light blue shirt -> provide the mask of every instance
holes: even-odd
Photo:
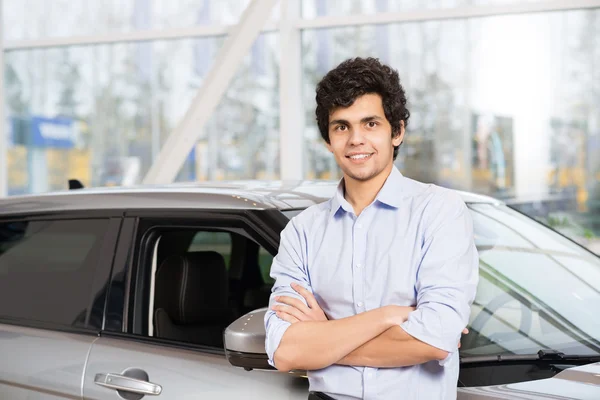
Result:
[[[282,232],[279,251],[272,264],[271,275],[275,280],[269,307],[275,304],[274,296],[284,295],[302,298],[289,286],[293,281],[311,290],[329,319],[339,319],[391,304],[418,307],[401,326],[407,333],[420,340],[450,353],[442,362],[433,361],[411,367],[387,368],[356,367],[336,365],[308,373],[310,390],[323,392],[337,399],[455,399],[459,369],[458,345],[462,331],[467,325],[478,281],[478,256],[474,241],[472,221],[465,204],[458,193],[433,185],[420,183],[405,177],[394,167],[375,200],[357,216],[344,197],[342,180],[335,196],[327,202],[310,207],[292,219]],[[272,366],[274,354],[289,324],[269,309],[265,316],[267,352]]]

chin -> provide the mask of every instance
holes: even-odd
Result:
[[[350,178],[357,181],[366,181],[378,175],[378,171],[357,171],[347,170],[343,172]]]

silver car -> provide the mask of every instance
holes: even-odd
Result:
[[[0,200],[0,399],[239,399],[307,399],[309,389],[304,370],[285,374],[270,368],[265,357],[263,316],[273,282],[269,276],[271,261],[278,248],[279,233],[292,217],[308,206],[327,200],[335,190],[334,182],[237,182],[115,189],[83,189],[37,196],[12,197]],[[493,199],[462,192],[474,219],[476,243],[480,254],[480,282],[467,334],[462,341],[458,399],[600,399],[600,259],[566,238]]]

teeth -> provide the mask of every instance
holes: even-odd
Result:
[[[363,154],[359,155],[355,155],[349,157],[352,159],[362,159],[366,158],[370,156],[369,154]]]

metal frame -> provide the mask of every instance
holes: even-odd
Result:
[[[17,40],[6,43],[5,50],[10,51],[43,48],[50,48],[74,46],[107,44],[127,42],[137,42],[161,40],[169,40],[199,37],[210,37],[223,36],[229,33],[237,24],[212,24],[186,28],[151,30],[141,30],[133,32],[121,33],[111,33],[95,35],[88,35],[27,40]],[[268,23],[261,32],[271,32],[277,30],[277,26],[273,23]]]
[[[178,29],[152,30],[110,34],[43,39],[10,41],[3,43],[0,31],[0,120],[4,120],[3,54],[7,51],[69,46],[92,45],[111,43],[177,39],[195,37],[211,37],[229,34],[229,38],[219,52],[212,68],[205,80],[205,84],[180,124],[170,136],[145,181],[150,182],[168,182],[173,179],[199,133],[226,89],[238,64],[259,32],[280,32],[282,55],[280,65],[280,123],[281,179],[301,179],[303,175],[302,158],[302,126],[301,71],[300,33],[302,29],[321,29],[350,26],[472,18],[584,9],[600,8],[600,0],[551,0],[493,6],[463,7],[361,15],[317,17],[312,19],[301,19],[300,0],[282,0],[281,19],[277,22],[265,22],[276,0],[252,0],[237,25],[217,24]],[[6,195],[7,184],[6,167],[8,139],[5,135],[4,122],[0,127],[0,197]],[[0,0],[0,22],[2,15],[2,0]]]
[[[280,176],[282,180],[303,180],[303,128],[304,122],[303,113],[301,64],[301,32],[293,22],[301,15],[301,2],[297,0],[288,0],[281,3],[280,46],[281,55],[279,67],[280,91],[280,140],[279,144],[280,154]]]

